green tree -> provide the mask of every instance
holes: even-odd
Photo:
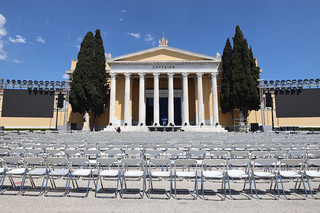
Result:
[[[222,60],[223,74],[221,87],[220,100],[220,104],[222,111],[224,114],[229,113],[231,113],[232,119],[233,123],[234,122],[233,115],[233,111],[235,104],[231,96],[231,93],[233,89],[232,74],[231,64],[232,54],[232,47],[229,39],[228,37],[223,51]]]
[[[104,49],[103,43],[99,29],[96,30],[95,39],[95,49],[94,53],[95,65],[94,69],[88,71],[89,86],[88,91],[89,97],[88,97],[90,109],[91,109],[92,113],[93,121],[95,127],[96,125],[96,119],[100,114],[104,112],[104,110],[106,102],[106,82],[107,76],[105,68],[106,66],[105,50]]]
[[[84,115],[91,110],[92,113],[94,126],[97,117],[104,111],[104,107],[106,102],[106,79],[107,77],[105,69],[105,54],[102,39],[100,34],[100,30],[97,30],[95,37],[91,31],[89,31],[84,38],[81,44],[80,50],[78,54],[78,60],[73,76],[71,84],[70,97],[70,103],[72,107],[72,112],[78,112]]]
[[[255,64],[254,59],[249,50],[247,41],[244,37],[242,32],[239,26],[236,26],[236,30],[235,35],[233,39],[234,46],[233,47],[233,52],[231,62],[232,75],[233,89],[231,93],[232,100],[234,100],[236,106],[240,111],[242,115],[245,123],[250,111],[258,108],[259,104],[259,94],[257,88],[257,80],[259,77],[257,70],[259,69]]]

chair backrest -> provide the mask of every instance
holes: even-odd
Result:
[[[297,158],[305,158],[306,154],[306,151],[290,151],[288,152],[289,158],[294,158],[292,159]]]
[[[291,167],[303,166],[305,161],[304,159],[283,159],[282,161],[281,159],[280,165],[279,163],[280,167],[285,165]]]
[[[213,166],[211,167],[221,167],[225,168],[226,164],[226,161],[223,159],[204,159],[202,162],[202,166],[205,167],[209,166],[209,167]]]
[[[250,163],[251,162],[247,159],[231,159],[229,160],[228,161],[228,169],[232,168],[233,167],[249,167]]]
[[[202,159],[204,159],[206,154],[207,153],[203,150],[190,150],[189,152],[189,156],[190,158],[195,157]]]
[[[24,160],[27,166],[32,166],[30,167],[36,166],[40,166],[44,165],[44,159],[40,157],[25,157]]]
[[[68,162],[67,158],[63,157],[48,157],[46,160],[47,166],[55,166],[53,165],[65,166],[65,167],[69,166],[69,160]]]
[[[144,159],[138,158],[125,158],[127,159],[123,159],[122,162],[125,166],[138,166],[142,164],[143,166],[145,163]]]
[[[271,157],[275,157],[277,159],[282,159],[287,158],[287,152],[288,154],[287,150],[283,151],[271,151],[270,153]]]
[[[131,157],[136,157],[140,158],[141,156],[141,151],[139,150],[132,149],[134,150],[128,149],[130,150],[125,150],[125,152],[126,156],[130,158]]]
[[[255,166],[264,167],[274,167],[274,169],[276,168],[277,164],[277,160],[275,159],[258,159],[254,160],[252,164],[253,164],[253,168],[257,167]]]
[[[71,157],[70,159],[69,157],[69,162],[70,162],[72,166],[85,167],[91,167],[90,161],[87,158],[83,157]]]
[[[308,157],[311,158],[320,158],[320,150],[312,150],[308,151]]]
[[[154,158],[155,157],[159,157],[162,153],[162,151],[158,150],[145,150],[145,155],[146,157],[150,157]]]
[[[251,159],[262,158],[268,158],[270,155],[271,154],[267,151],[253,151],[251,154]]]
[[[231,158],[238,158],[236,159],[241,158],[248,158],[248,153],[249,155],[248,151],[231,151]]]
[[[0,156],[5,156],[9,155],[10,151],[7,149],[0,149]]]
[[[171,161],[169,159],[157,158],[153,158],[149,160],[149,165],[158,165],[156,166],[165,165],[171,165]]]
[[[42,150],[40,149],[28,149],[27,151],[27,155],[30,156],[38,156],[41,152],[42,154]]]
[[[313,166],[320,167],[320,159],[309,159],[308,162],[308,166]]]
[[[122,153],[121,150],[107,150],[104,152],[107,156],[112,157],[120,157],[121,158],[122,157]]]
[[[210,154],[211,158],[219,158],[228,159],[229,152],[227,151],[211,151]]]
[[[176,159],[174,165],[177,166],[196,166],[197,164],[197,160],[193,159]]]
[[[23,163],[23,159],[21,157],[17,156],[5,156],[4,155],[3,160],[6,165],[14,165],[21,164]]]
[[[103,166],[119,165],[118,159],[114,158],[97,158],[97,162],[98,166],[102,167]]]
[[[76,156],[80,156],[81,154],[79,150],[77,149],[67,149],[64,151],[68,158],[69,157]]]

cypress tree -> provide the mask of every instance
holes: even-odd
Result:
[[[94,69],[90,70],[89,69],[88,76],[90,84],[88,91],[89,95],[88,99],[89,101],[89,105],[92,112],[94,126],[95,126],[96,120],[96,119],[100,114],[104,112],[104,110],[106,102],[106,82],[107,76],[105,68],[106,66],[105,52],[104,48],[103,43],[99,29],[96,30],[95,39],[95,48],[94,55],[95,65]]]
[[[92,31],[88,32],[84,38],[81,44],[80,50],[78,54],[78,59],[71,84],[70,97],[70,103],[72,107],[72,111],[81,113],[83,115],[90,110],[92,111],[93,121],[95,127],[97,115],[98,116],[104,111],[104,107],[106,103],[106,81],[107,75],[105,69],[106,60],[105,57],[105,53],[101,36],[100,30],[96,30],[96,34],[94,37]]]
[[[228,37],[223,51],[222,60],[223,74],[221,88],[220,99],[220,103],[222,111],[224,114],[229,113],[231,113],[232,119],[233,122],[233,116],[234,102],[232,98],[231,97],[231,92],[233,88],[232,75],[231,63],[232,55],[232,47],[229,39]]]
[[[244,37],[242,32],[239,26],[236,26],[236,31],[233,40],[234,45],[231,63],[232,74],[233,88],[231,95],[232,98],[235,102],[235,107],[239,108],[240,111],[244,119],[244,122],[246,122],[250,111],[257,109],[257,106],[259,106],[259,94],[257,88],[257,79],[259,78],[259,74],[257,72],[258,69],[255,64],[253,64],[254,59],[249,50],[247,41]]]
[[[93,70],[95,65],[94,54],[95,44],[95,40],[91,31],[86,34],[81,44],[80,50],[78,54],[78,59],[75,70],[73,74],[71,85],[71,89],[69,95],[70,103],[72,107],[72,111],[80,113],[83,115],[90,109],[89,102],[88,96],[89,98],[88,87],[90,83],[88,76],[88,71]]]

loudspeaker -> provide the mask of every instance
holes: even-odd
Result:
[[[266,96],[266,107],[273,107],[273,101],[271,95],[271,93],[267,93],[265,94]]]
[[[257,123],[251,123],[251,131],[254,132],[258,131],[259,129],[259,124]]]
[[[60,93],[59,95],[58,93],[58,106],[57,107],[59,108],[63,108],[64,103],[63,105],[64,99],[64,95]]]

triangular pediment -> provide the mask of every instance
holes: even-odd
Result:
[[[166,46],[160,46],[158,47],[157,47],[141,51],[125,55],[109,59],[108,62],[120,62],[124,61],[129,62],[129,61],[133,62],[162,61],[202,61],[206,60],[213,61],[221,60],[214,57],[205,55],[192,52],[179,49]]]

